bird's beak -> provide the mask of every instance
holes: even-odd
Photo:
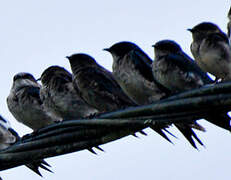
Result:
[[[153,48],[157,48],[156,47],[155,43],[154,45],[152,45]]]
[[[110,52],[110,49],[109,48],[105,48],[102,50]]]
[[[36,80],[37,81],[41,81],[41,77]]]
[[[193,32],[193,29],[189,29],[191,28],[187,29],[187,31]]]
[[[65,58],[69,59],[71,57],[67,56]]]

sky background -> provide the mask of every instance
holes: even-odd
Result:
[[[102,65],[111,70],[112,58],[110,54],[102,50],[119,41],[127,40],[137,43],[152,59],[154,55],[152,45],[160,40],[167,39],[176,40],[191,57],[190,49],[191,35],[186,29],[190,28],[203,21],[210,21],[218,24],[226,33],[227,15],[231,2],[226,0],[212,1],[208,0],[198,1],[169,0],[155,1],[148,0],[138,1],[125,0],[109,1],[103,0],[93,1],[87,0],[83,1],[69,0],[41,0],[37,1],[27,0],[14,1],[10,0],[0,3],[0,55],[1,65],[0,78],[1,84],[0,113],[11,122],[13,128],[22,135],[32,130],[17,122],[7,109],[6,100],[9,93],[14,75],[19,72],[31,72],[37,79],[45,69],[52,65],[59,65],[71,70],[68,61],[65,56],[81,52],[90,54]],[[179,139],[173,139],[174,146],[149,129],[145,130],[149,135],[147,137],[140,135],[140,139],[129,137],[101,146],[106,152],[97,156],[87,151],[83,151],[47,159],[52,166],[54,174],[41,170],[45,179],[53,180],[70,179],[98,180],[159,179],[177,180],[181,179],[194,180],[207,179],[211,180],[220,179],[230,179],[231,145],[231,137],[230,133],[202,120],[199,122],[206,128],[207,133],[197,133],[207,148],[199,147],[199,151],[193,149],[180,133],[173,128],[169,129],[177,135]],[[40,180],[41,178],[25,167],[21,166],[16,168],[0,172],[0,176],[5,180],[23,180],[27,179]]]

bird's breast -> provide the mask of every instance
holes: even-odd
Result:
[[[121,87],[124,92],[135,102],[138,104],[149,104],[151,99],[151,101],[158,100],[164,95],[154,83],[147,80],[136,70],[134,64],[130,63],[126,63],[122,64],[123,63],[114,65],[113,70],[113,74],[116,80]]]

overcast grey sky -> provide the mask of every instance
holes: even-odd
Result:
[[[111,55],[101,50],[119,41],[126,40],[135,42],[153,58],[153,52],[152,45],[159,40],[170,39],[177,41],[187,53],[191,55],[190,50],[191,34],[185,30],[203,21],[211,21],[217,24],[226,32],[227,15],[231,2],[226,0],[213,1],[209,0],[197,1],[170,0],[154,1],[150,0],[136,1],[126,0],[109,1],[103,0],[93,1],[87,0],[83,1],[69,0],[42,0],[36,1],[30,0],[10,1],[1,1],[0,10],[0,40],[0,56],[2,68],[0,72],[1,96],[0,113],[11,122],[12,126],[22,135],[32,131],[17,122],[9,112],[6,104],[6,100],[12,83],[12,79],[15,74],[23,71],[32,73],[38,78],[45,68],[51,65],[60,65],[70,70],[69,63],[64,57],[73,53],[83,52],[92,55],[99,63],[111,70],[112,60]],[[207,129],[207,133],[197,133],[207,148],[200,147],[198,151],[192,148],[182,135],[173,128],[169,129],[177,135],[179,139],[172,139],[175,144],[171,144],[149,129],[144,130],[149,134],[148,138],[140,135],[140,139],[129,137],[101,146],[107,151],[96,156],[87,151],[83,151],[48,159],[47,160],[52,166],[53,174],[42,171],[45,178],[50,180],[73,179],[95,180],[140,179],[161,179],[176,180],[183,179],[192,180],[207,179],[211,180],[220,179],[230,179],[231,145],[231,134],[204,121],[200,121]],[[42,179],[34,173],[23,166],[1,172],[0,175],[4,180]]]

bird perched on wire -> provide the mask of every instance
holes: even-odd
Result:
[[[153,74],[156,80],[161,84],[167,88],[173,93],[178,93],[182,91],[189,90],[194,88],[198,88],[204,85],[213,83],[209,76],[198,67],[194,60],[193,60],[185,53],[183,51],[180,46],[175,41],[169,40],[162,40],[153,45],[155,54],[155,59],[152,66]],[[228,130],[231,130],[230,121],[230,117],[225,113],[212,112],[206,119],[208,121]]]
[[[13,79],[13,84],[11,88],[9,96],[7,98],[7,102],[8,108],[12,114],[16,119],[18,121],[29,127],[34,130],[36,130],[49,125],[60,119],[58,119],[53,117],[49,115],[48,114],[43,107],[39,92],[41,87],[37,82],[35,78],[29,73],[22,72],[15,75]]]
[[[20,138],[17,132],[11,127],[9,122],[0,115],[0,150],[2,150],[9,147],[10,146],[14,144],[18,141],[20,140]],[[42,176],[39,170],[39,167],[50,172],[52,172],[51,170],[46,167],[46,166],[50,167],[50,165],[44,160],[34,161],[34,163],[32,158],[31,162],[32,161],[31,163],[25,165],[37,174],[41,176]]]
[[[227,80],[231,80],[231,49],[227,35],[223,32],[222,32],[218,26],[212,23],[208,22],[203,22],[188,30],[192,33],[193,41],[191,45],[191,51],[194,57],[196,62],[200,67],[203,71],[208,72],[215,76],[217,81],[218,79]]]
[[[122,41],[113,45],[109,48],[103,49],[110,52],[113,58],[112,72],[116,80],[120,85],[124,92],[139,105],[149,104],[166,96],[167,94],[161,89],[164,88],[160,84],[156,83],[151,71],[151,67],[152,61],[136,44],[126,41]]]
[[[71,67],[73,74],[73,84],[75,89],[86,102],[90,105],[97,109],[99,113],[108,112],[125,108],[133,106],[137,106],[137,104],[130,99],[123,91],[112,75],[112,73],[97,63],[94,58],[88,55],[83,53],[75,54],[68,57]],[[139,132],[145,135],[147,134],[142,131]]]
[[[149,104],[161,99],[162,98],[171,95],[171,91],[156,81],[152,73],[152,66],[151,68],[152,61],[146,53],[140,48],[135,44],[131,42],[124,41],[115,44],[109,48],[103,50],[109,51],[113,58],[113,65],[112,67],[115,78],[129,97],[131,97],[136,103],[140,105]],[[199,140],[194,132],[191,128],[191,125],[181,124],[182,125],[177,127],[191,144],[196,148],[195,142],[192,138],[192,136],[196,138],[201,145],[203,143]],[[156,131],[163,137],[168,140],[168,138],[163,134],[162,129],[165,130],[165,126],[161,126],[157,125],[157,126],[152,127]],[[204,129],[198,125],[198,129]]]
[[[138,105],[132,101],[122,90],[114,78],[110,71],[107,70],[98,64],[95,59],[86,54],[80,53],[78,54],[74,54],[68,57],[71,67],[73,74],[73,85],[76,90],[87,103],[95,108],[100,112],[106,112],[126,108],[124,107],[135,106]]]
[[[51,66],[48,68],[42,73],[41,77],[42,87],[40,90],[40,96],[43,102],[45,109],[55,116],[62,118],[64,120],[71,120],[86,117],[97,112],[97,110],[91,106],[86,103],[80,96],[78,92],[74,88],[72,82],[72,74],[62,67],[58,66]]]
[[[185,90],[189,90],[194,88],[198,88],[206,84],[213,83],[213,81],[208,77],[206,73],[202,71],[192,59],[184,53],[179,45],[175,41],[169,40],[162,40],[153,45],[155,54],[154,60],[152,64],[152,69],[153,75],[157,81],[168,89],[172,93],[177,93]]]

